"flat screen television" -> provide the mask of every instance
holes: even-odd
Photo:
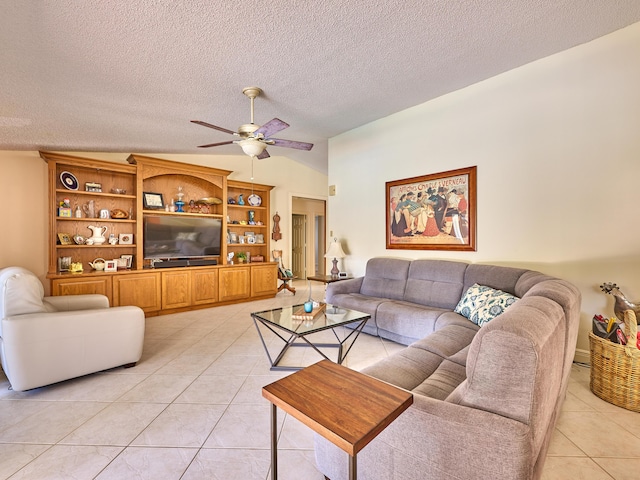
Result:
[[[145,215],[143,223],[144,227],[143,253],[145,258],[152,259],[181,259],[211,257],[220,255],[221,247],[221,237],[222,223],[221,219],[206,217],[186,217],[155,215]]]

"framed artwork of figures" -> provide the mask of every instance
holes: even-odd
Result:
[[[394,181],[386,182],[386,249],[407,249],[476,251],[476,188],[477,166]]]

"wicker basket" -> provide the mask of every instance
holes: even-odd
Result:
[[[626,346],[614,343],[590,333],[590,357],[591,361],[590,384],[591,391],[600,398],[610,403],[629,410],[640,412],[640,352],[637,347],[636,341],[637,333],[637,321],[633,310],[627,310],[624,315],[625,331],[629,340]]]

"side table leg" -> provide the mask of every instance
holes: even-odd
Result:
[[[349,480],[356,480],[357,478],[357,461],[356,454],[352,455],[354,456],[349,455]]]
[[[275,404],[271,404],[271,415],[271,480],[277,480],[278,475],[277,470],[277,408]]]

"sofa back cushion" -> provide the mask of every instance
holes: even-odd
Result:
[[[382,297],[397,300],[403,300],[408,272],[411,264],[411,260],[378,257],[370,259],[367,263],[366,271],[360,292],[361,294],[376,297]]]
[[[453,309],[460,299],[463,293],[464,274],[468,264],[461,262],[434,260],[413,260],[410,265],[404,297],[405,301],[438,308]]]
[[[466,268],[464,282],[463,293],[467,291],[472,285],[477,284],[486,286],[509,293],[516,296],[521,297],[524,292],[516,293],[516,285],[520,277],[530,270],[515,268],[490,265],[472,264]]]

